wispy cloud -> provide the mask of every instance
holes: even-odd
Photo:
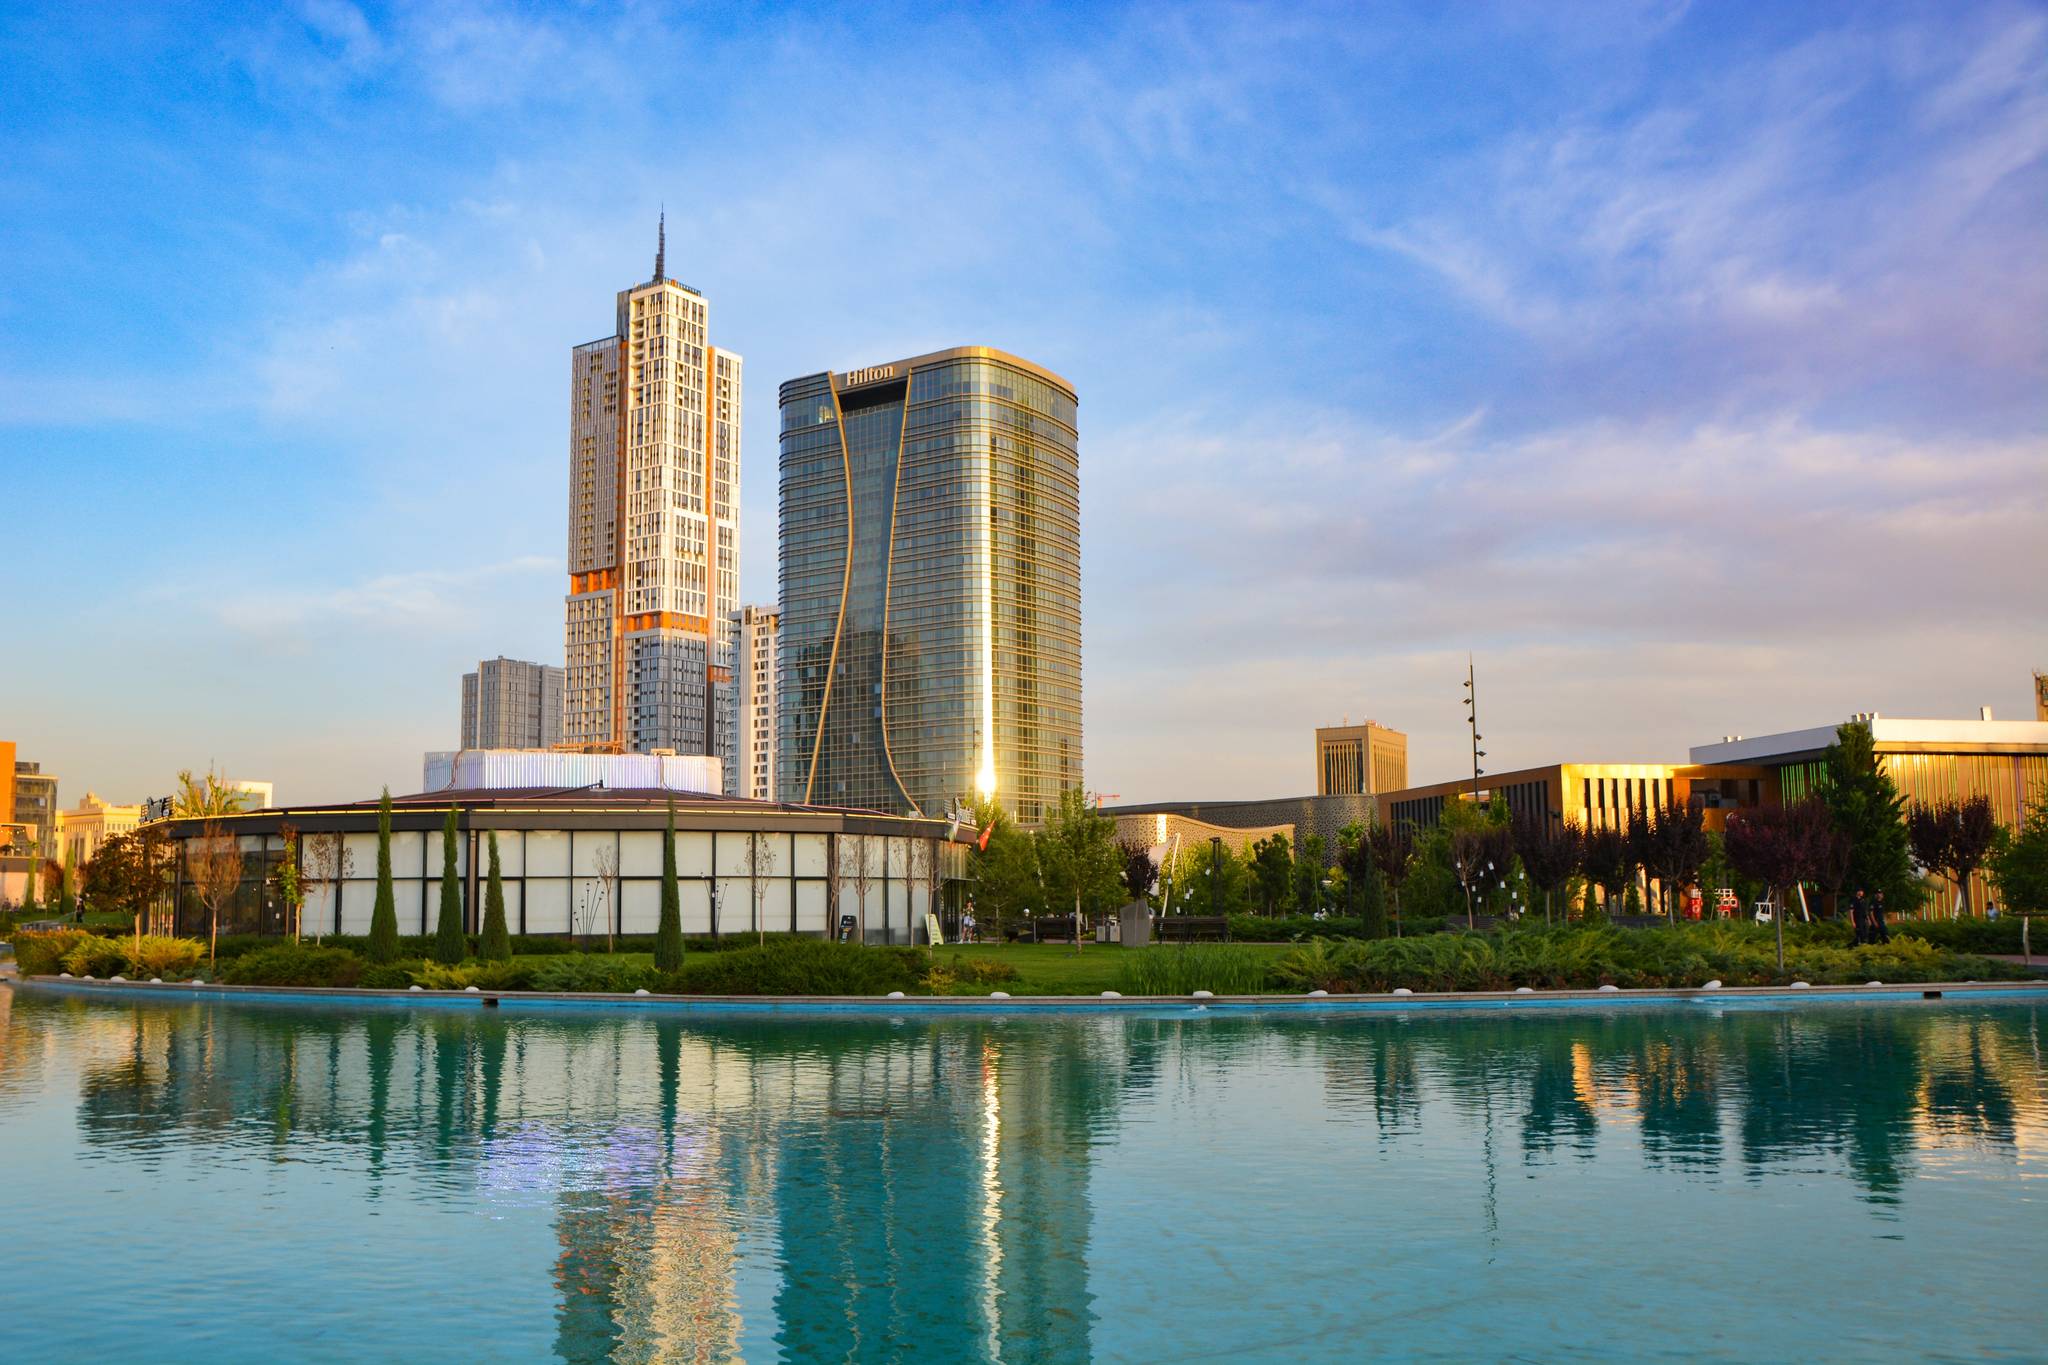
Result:
[[[538,556],[522,556],[500,562],[464,568],[398,571],[339,586],[234,591],[204,603],[227,628],[268,637],[329,629],[401,634],[449,627],[473,610],[473,594],[496,580],[560,573],[561,562]]]

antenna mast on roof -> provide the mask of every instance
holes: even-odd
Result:
[[[657,284],[665,278],[665,204],[659,217],[657,248],[653,279]]]

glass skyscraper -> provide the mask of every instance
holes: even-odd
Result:
[[[1076,394],[1064,379],[1027,361],[986,347],[962,347],[843,373],[822,373],[786,382],[780,389],[780,582],[782,617],[778,788],[781,799],[937,816],[977,796],[994,797],[1020,821],[1035,824],[1082,775],[1081,629]]]

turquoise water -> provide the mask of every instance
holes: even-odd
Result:
[[[500,1012],[190,1001],[104,1001],[0,989],[0,1132],[10,1216],[0,1254],[4,1350],[10,1359],[305,1360],[1325,1360],[1394,1357],[2042,1358],[2048,1349],[2039,1279],[2048,1259],[2048,1003],[1677,1007],[1347,1018],[1199,1013],[924,1019],[723,1017],[709,1022],[639,1011]]]

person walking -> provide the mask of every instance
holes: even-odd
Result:
[[[1859,946],[1867,941],[1869,907],[1864,889],[1860,887],[1855,890],[1849,908],[1853,929],[1853,942]]]
[[[1869,943],[1889,943],[1889,933],[1885,915],[1884,892],[1881,888],[1875,894],[1874,899],[1869,911]]]

